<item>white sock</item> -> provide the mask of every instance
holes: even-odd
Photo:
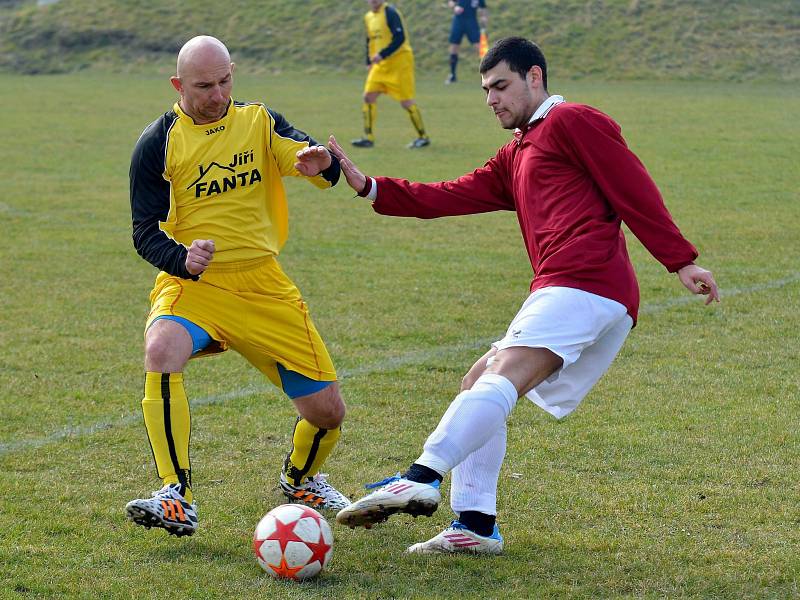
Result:
[[[454,467],[452,474],[450,497],[450,502],[453,512],[457,515],[465,511],[475,511],[491,515],[496,515],[497,501],[497,485],[502,464],[506,450],[507,427],[504,421],[502,427],[480,448],[471,453],[463,462]]]
[[[489,373],[481,376],[469,390],[462,392],[453,400],[434,431],[425,442],[423,454],[414,462],[428,467],[444,475],[466,459],[471,453],[480,448],[501,428],[505,427],[505,421],[518,400],[518,392],[509,379],[497,374]]]

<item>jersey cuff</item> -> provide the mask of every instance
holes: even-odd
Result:
[[[335,186],[337,184],[340,177],[341,169],[339,159],[334,155],[330,152],[331,158],[331,165],[320,173],[324,179],[331,183],[331,186]]]
[[[367,176],[364,188],[357,194],[360,197],[362,197],[374,202],[377,197],[377,184],[374,178]]]

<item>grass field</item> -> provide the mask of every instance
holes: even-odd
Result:
[[[283,501],[276,481],[293,422],[292,405],[234,353],[191,363],[186,384],[193,406],[193,469],[202,529],[184,541],[134,527],[122,516],[125,502],[158,487],[140,414],[142,327],[154,271],[131,246],[127,180],[129,154],[141,129],[174,101],[167,79],[95,74],[27,78],[0,74],[3,142],[0,146],[0,345],[0,598],[160,598],[164,597],[237,598],[764,597],[800,596],[799,378],[800,272],[799,262],[800,94],[789,85],[551,82],[552,91],[612,113],[664,192],[669,209],[722,286],[723,304],[705,309],[629,235],[629,246],[642,288],[642,318],[610,371],[575,414],[559,423],[528,402],[520,402],[509,423],[509,453],[501,475],[501,526],[508,550],[498,559],[406,556],[404,547],[434,534],[450,520],[446,505],[430,520],[400,517],[367,533],[334,526],[335,558],[323,578],[301,585],[276,582],[261,573],[250,551],[251,532],[262,514]],[[455,392],[464,371],[504,329],[525,296],[531,274],[514,215],[506,213],[427,222],[379,217],[342,185],[327,193],[290,180],[291,233],[281,261],[302,290],[339,369],[349,413],[342,442],[325,468],[341,491],[358,497],[363,483],[380,479],[412,461]],[[504,140],[476,85],[441,86],[439,77],[420,81],[419,99],[434,145],[416,153],[403,147],[414,136],[403,110],[385,98],[379,103],[377,148],[352,154],[366,172],[429,180],[453,177],[482,164]],[[345,141],[360,134],[360,79],[354,76],[251,77],[240,75],[235,97],[263,100],[321,140],[332,132]]]

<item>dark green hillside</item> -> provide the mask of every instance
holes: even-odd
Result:
[[[96,66],[118,70],[136,69],[154,62],[167,68],[180,44],[196,33],[209,33],[222,39],[230,46],[235,60],[269,70],[359,69],[363,59],[363,15],[367,4],[361,0],[263,0],[259,2],[154,2],[65,0],[42,6],[29,0],[0,0],[0,69],[29,73],[60,72]],[[489,0],[492,38],[517,33],[539,41],[555,68],[554,74],[563,77],[597,76],[615,79],[643,78],[800,81],[800,0]],[[404,13],[421,71],[444,70],[449,13],[443,0],[396,0],[395,4]]]

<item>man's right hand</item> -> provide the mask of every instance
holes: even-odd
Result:
[[[341,169],[345,176],[348,185],[357,193],[361,192],[364,188],[366,184],[367,178],[352,162],[347,156],[342,148],[338,143],[333,135],[330,135],[328,147],[331,153],[335,155],[339,160]]]
[[[213,240],[194,240],[188,250],[185,265],[188,272],[192,275],[198,275],[204,272],[212,261],[215,250],[215,245]]]

